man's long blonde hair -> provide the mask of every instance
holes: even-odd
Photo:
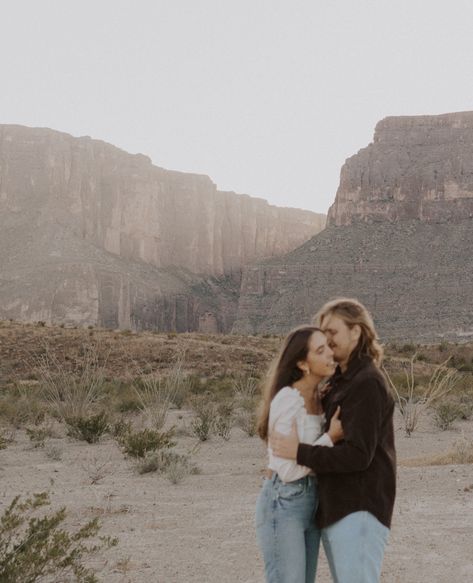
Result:
[[[361,331],[360,337],[357,345],[350,356],[350,360],[359,357],[366,355],[372,358],[379,367],[382,361],[384,352],[382,347],[379,342],[372,318],[367,309],[358,300],[350,298],[339,298],[326,303],[316,314],[312,320],[315,325],[320,326],[321,322],[328,316],[335,315],[341,318],[350,329],[357,325],[360,327]]]

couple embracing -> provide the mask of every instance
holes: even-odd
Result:
[[[256,526],[258,542],[263,555],[267,583],[311,583],[315,581],[320,540],[324,547],[334,583],[378,583],[394,505],[396,472],[393,424],[394,403],[379,367],[384,352],[378,342],[372,319],[365,307],[356,300],[338,299],[324,305],[314,319],[317,325],[300,327],[288,335],[267,382],[258,426],[259,434],[268,444],[269,470],[258,498],[256,510]],[[324,389],[319,387],[328,376],[329,380]]]

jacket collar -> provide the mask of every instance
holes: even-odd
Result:
[[[343,373],[339,365],[338,365],[331,379],[336,383],[340,381],[347,381],[351,380],[360,369],[364,368],[373,362],[372,358],[368,355],[364,355],[360,357],[355,357],[350,360],[347,369]]]

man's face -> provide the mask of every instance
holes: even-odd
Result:
[[[333,359],[340,364],[347,363],[352,352],[358,343],[359,335],[359,327],[355,326],[350,329],[345,323],[343,319],[333,314],[329,314],[321,320],[321,328],[327,336],[328,343],[333,352]]]

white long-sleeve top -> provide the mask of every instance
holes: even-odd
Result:
[[[327,433],[322,434],[322,429],[325,419],[325,415],[309,415],[305,407],[304,399],[297,389],[288,386],[279,390],[271,402],[268,427],[270,436],[273,430],[287,435],[291,433],[294,418],[296,421],[298,438],[301,443],[333,447],[332,441]],[[312,473],[311,469],[305,466],[298,465],[296,461],[282,458],[273,455],[271,448],[268,446],[269,463],[268,468],[278,473],[279,478],[284,482],[288,482],[296,480]]]

